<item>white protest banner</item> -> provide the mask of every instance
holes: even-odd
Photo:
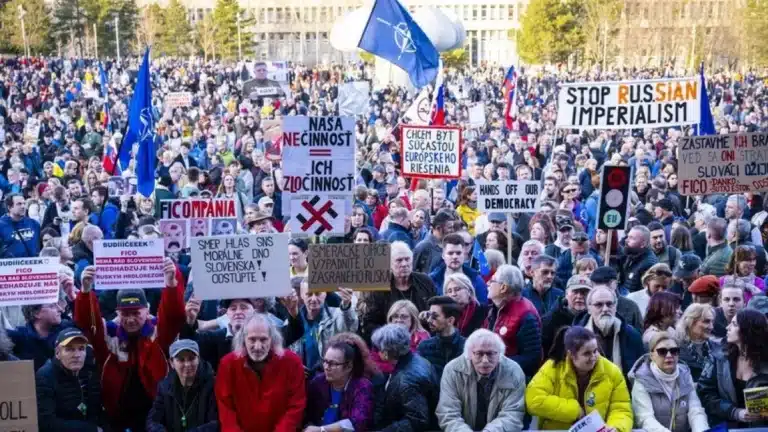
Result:
[[[407,177],[457,179],[461,176],[461,156],[462,138],[461,129],[457,127],[439,126],[419,126],[401,125],[401,141],[402,175]]]
[[[750,133],[724,135],[680,137],[678,149],[678,187],[681,195],[703,195],[717,193],[727,193],[727,194],[764,191],[768,190],[768,133]]]
[[[594,410],[588,415],[584,417],[575,423],[569,428],[568,432],[602,432],[607,429],[605,424],[602,418],[597,410]]]
[[[167,236],[184,240],[196,236],[205,236],[214,235],[214,231],[221,232],[221,222],[226,220],[229,225],[232,220],[237,220],[241,215],[237,212],[243,210],[237,208],[235,199],[226,198],[208,199],[194,199],[185,199],[162,200],[160,205],[161,211],[161,231]],[[185,242],[178,241],[179,246],[185,249]],[[234,228],[228,233],[232,234],[236,231]],[[200,227],[205,227],[206,231],[202,232]],[[180,228],[184,232],[179,232]]]
[[[292,291],[290,283],[290,267],[288,255],[289,234],[263,234],[257,235],[246,234],[231,236],[199,237],[191,239],[191,257],[192,279],[194,283],[194,294],[197,299],[204,300],[282,296],[289,295]]]
[[[670,78],[636,81],[608,82],[583,82],[562,84],[558,96],[557,127],[572,129],[613,129],[654,128],[683,125],[697,124],[700,119],[700,106],[701,90],[698,76],[689,78]]]
[[[282,152],[283,162],[283,210],[291,216],[291,233],[311,233],[315,235],[344,234],[344,219],[351,206],[356,174],[355,154],[356,142],[354,130],[355,122],[353,117],[320,117],[292,116],[283,118]]]
[[[15,306],[45,304],[57,303],[59,299],[59,286],[58,273],[60,265],[58,258],[48,257],[40,257],[38,258],[16,258],[0,260],[0,306]]]
[[[474,128],[480,128],[486,124],[485,103],[479,103],[469,107],[468,115],[469,119],[470,126]]]
[[[32,144],[36,144],[39,138],[40,131],[41,127],[41,121],[34,117],[29,117],[26,122],[24,130],[24,142]]]
[[[147,239],[145,240],[101,240],[94,242],[94,260],[96,271],[94,281],[96,290],[142,289],[165,288],[163,267],[164,253],[164,244],[163,239]]]
[[[193,96],[191,92],[171,92],[166,95],[164,99],[165,108],[172,109],[191,106],[193,101]]]
[[[20,431],[38,431],[38,408],[37,404],[34,362],[30,360],[23,361],[6,361],[0,362],[0,406],[0,432]]]
[[[536,213],[540,208],[540,182],[536,181],[478,181],[477,186],[478,201],[477,206],[479,211],[483,212],[506,213]]]
[[[339,114],[343,116],[349,116],[364,115],[369,107],[370,83],[366,81],[356,81],[342,84],[338,89],[338,104]]]
[[[428,87],[424,87],[414,100],[405,113],[403,119],[407,124],[414,125],[429,125],[431,117],[431,100]]]

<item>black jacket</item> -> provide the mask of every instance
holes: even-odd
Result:
[[[417,350],[418,354],[430,362],[437,374],[438,380],[442,375],[443,369],[448,362],[462,355],[466,339],[457,330],[449,337],[434,336],[421,342],[418,346]]]
[[[374,420],[375,430],[383,432],[433,430],[436,422],[434,414],[439,396],[439,385],[432,366],[423,358],[413,353],[409,353],[399,359],[396,367],[383,391],[376,399]]]
[[[572,325],[576,316],[568,307],[566,298],[563,297],[560,301],[557,308],[553,309],[542,317],[542,346],[545,358],[547,356],[556,336],[558,330],[563,327]]]
[[[436,295],[435,285],[429,276],[423,273],[413,272],[409,279],[409,283],[410,289],[406,292],[402,292],[395,288],[395,280],[393,275],[390,279],[390,291],[382,291],[366,293],[363,301],[365,306],[361,315],[361,329],[362,335],[366,341],[370,341],[370,338],[374,330],[386,324],[386,316],[392,304],[399,300],[405,299],[412,301],[419,311],[423,311],[428,309],[427,302],[430,298]]]
[[[171,369],[168,375],[158,384],[157,395],[147,418],[147,432],[181,432],[185,431],[208,432],[215,432],[219,430],[217,406],[214,388],[215,379],[212,367],[206,361],[201,361],[198,367],[197,376],[191,388],[185,392],[175,371]]]
[[[619,286],[622,286],[630,292],[635,292],[643,289],[641,281],[642,277],[658,260],[651,248],[647,247],[644,251],[636,255],[625,255],[621,261],[621,265],[619,275]]]
[[[103,412],[101,404],[101,392],[100,377],[93,358],[89,355],[84,366],[76,376],[62,366],[56,358],[50,360],[36,372],[36,384],[39,430],[43,432],[65,432],[96,431],[99,426],[104,424]],[[78,407],[84,403],[84,414]],[[81,379],[85,385],[81,388]]]

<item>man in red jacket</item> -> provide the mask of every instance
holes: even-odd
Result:
[[[294,353],[283,348],[282,335],[264,314],[254,314],[249,317],[233,342],[234,351],[223,357],[220,362],[215,387],[221,430],[225,432],[247,431],[252,432],[296,432],[302,424],[306,401],[304,371],[301,359]]]
[[[88,338],[94,349],[94,355],[98,366],[102,371],[102,399],[113,430],[145,431],[146,418],[155,398],[158,384],[167,374],[168,364],[165,357],[170,345],[176,338],[185,320],[184,287],[175,265],[170,259],[166,258],[164,264],[165,284],[156,318],[149,315],[148,304],[144,291],[140,289],[120,290],[117,295],[117,318],[112,321],[103,321],[97,296],[92,290],[95,267],[91,266],[85,268],[82,275],[82,290],[77,296],[74,306],[75,322]]]

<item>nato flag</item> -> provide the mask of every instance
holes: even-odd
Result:
[[[389,61],[405,71],[409,76],[414,86],[420,88],[431,82],[436,78],[439,67],[439,53],[423,31],[416,23],[406,9],[396,0],[376,0],[361,38],[358,47],[374,55]]]
[[[118,155],[120,165],[123,170],[127,168],[131,158],[131,152],[134,144],[138,142],[138,152],[136,156],[135,171],[137,178],[138,192],[147,197],[153,193],[155,185],[154,178],[156,154],[154,142],[155,134],[155,120],[153,115],[151,90],[151,82],[149,70],[149,48],[146,49],[138,75],[138,79],[129,108],[128,125]]]
[[[700,109],[700,122],[699,122],[696,135],[715,135],[716,131],[710,107],[710,105],[704,72],[703,62],[700,67],[700,84],[701,88]]]

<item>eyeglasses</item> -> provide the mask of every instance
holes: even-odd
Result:
[[[329,368],[337,368],[341,367],[347,363],[345,362],[337,362],[329,360],[323,359],[322,362],[323,366]]]
[[[485,357],[486,357],[490,360],[494,360],[499,357],[499,352],[495,351],[474,351],[472,354],[475,359],[477,360],[481,360]]]
[[[678,356],[680,352],[680,348],[678,347],[674,347],[672,348],[658,348],[655,350],[658,355],[662,357],[666,357],[669,353],[670,354],[674,357]]]
[[[456,288],[452,288],[444,290],[444,292],[446,295],[450,295],[456,293],[457,293],[465,289],[464,287],[454,287]]]
[[[390,320],[407,320],[411,318],[412,317],[408,314],[393,314],[390,318]]]
[[[568,189],[563,191],[565,193],[569,193],[567,194],[573,193],[577,190],[575,189]]]
[[[595,308],[601,309],[605,307],[609,308],[613,308],[615,304],[613,301],[609,301],[605,302],[598,302],[592,303],[592,306],[597,307]]]

